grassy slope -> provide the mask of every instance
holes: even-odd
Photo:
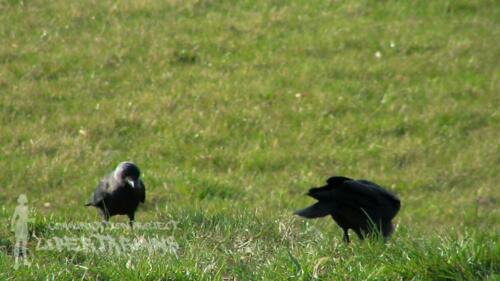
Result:
[[[87,1],[83,3],[60,1],[0,1],[0,180],[1,224],[0,279],[15,277],[113,279],[140,277],[151,281],[162,277],[192,279],[235,276],[240,280],[313,278],[342,280],[387,279],[470,279],[492,277],[500,271],[498,183],[500,166],[499,9],[495,1],[373,1],[293,1],[289,4],[273,1],[188,1],[141,1]],[[34,267],[13,272],[10,252],[14,238],[7,227],[19,193],[25,192],[36,211],[36,236],[54,237],[48,229],[50,222],[98,221],[97,212],[82,207],[100,177],[124,159],[132,159],[142,167],[148,190],[148,202],[138,213],[138,221],[178,221],[178,228],[172,233],[180,245],[179,260],[172,256],[134,255],[132,270],[125,267],[129,257],[115,257],[69,252],[65,253],[35,252]],[[309,186],[318,185],[333,174],[367,178],[386,186],[401,196],[404,205],[396,220],[400,226],[388,246],[371,243],[341,244],[341,231],[328,219],[306,222],[291,215],[292,211],[313,201],[302,196]]]

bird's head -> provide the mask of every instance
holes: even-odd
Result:
[[[132,188],[135,188],[139,186],[139,180],[141,172],[140,171],[138,167],[138,166],[131,162],[127,161],[123,162],[121,162],[116,168],[114,172],[114,178],[119,182],[124,182],[124,181],[129,184]]]
[[[351,178],[340,176],[332,176],[334,177],[330,177],[327,181],[327,184],[331,186],[339,185],[340,184],[345,181],[352,180]]]

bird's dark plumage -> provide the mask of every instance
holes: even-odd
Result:
[[[104,222],[108,222],[110,217],[116,215],[127,215],[130,220],[130,226],[132,227],[135,216],[135,212],[140,202],[145,203],[145,188],[144,184],[140,178],[140,170],[133,162],[122,162],[117,166],[115,170],[103,178],[100,182],[93,194],[90,201],[84,206],[93,206],[99,209],[100,212],[103,217]]]
[[[345,177],[332,177],[327,180],[327,185],[316,188],[311,188],[307,194],[319,201],[308,208],[295,212],[298,215],[307,218],[316,218],[330,215],[344,231],[344,240],[349,243],[348,230],[352,229],[362,240],[366,235],[381,232],[384,238],[388,238],[394,230],[392,220],[396,215],[400,208],[400,201],[398,197],[374,183],[366,180],[355,180]]]

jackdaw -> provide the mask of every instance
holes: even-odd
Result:
[[[132,229],[136,210],[140,202],[145,203],[145,186],[143,182],[140,178],[140,170],[133,162],[122,162],[117,166],[115,170],[103,178],[98,185],[91,198],[90,202],[84,206],[94,206],[98,209],[103,218],[103,222],[106,226],[110,217],[116,215],[127,215],[129,218],[129,224]]]
[[[346,177],[336,176],[328,179],[325,186],[310,189],[307,195],[315,198],[318,202],[307,208],[296,212],[297,215],[307,218],[316,218],[330,215],[343,230],[344,234],[343,238],[345,242],[349,242],[348,230],[352,229],[362,241],[368,235],[377,234],[381,233],[386,240],[390,236],[394,229],[392,221],[400,209],[400,199],[396,196],[375,183],[365,180],[355,180]]]

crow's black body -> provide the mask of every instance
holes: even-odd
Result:
[[[108,223],[110,217],[116,215],[127,215],[130,220],[130,226],[133,227],[133,222],[135,218],[135,212],[140,202],[145,203],[145,188],[144,184],[140,178],[140,172],[137,166],[130,162],[121,162],[113,172],[103,178],[94,192],[90,201],[84,206],[93,206],[99,209],[105,223]]]
[[[381,232],[385,239],[390,236],[394,229],[392,221],[400,209],[400,201],[398,197],[374,183],[366,180],[355,180],[344,177],[332,177],[327,180],[327,185],[317,188],[310,188],[308,195],[318,200],[318,202],[307,208],[296,212],[297,215],[307,218],[316,218],[330,215],[344,231],[344,241],[349,242],[348,230],[351,229],[357,234],[360,239],[364,239],[366,235]]]

